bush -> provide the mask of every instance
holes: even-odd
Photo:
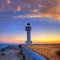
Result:
[[[5,49],[3,47],[0,51],[4,51]]]
[[[19,46],[20,50],[22,46],[20,44]]]
[[[57,53],[56,54],[60,57],[60,50],[59,50],[55,52]]]
[[[18,57],[22,54],[22,50],[20,49],[19,48],[17,55]]]
[[[2,53],[1,56],[4,56],[6,54]]]

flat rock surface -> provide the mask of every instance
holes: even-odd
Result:
[[[5,51],[1,52],[0,53],[0,60],[18,60],[17,53],[18,50],[14,49],[8,49],[8,47]],[[1,54],[3,53],[6,54],[2,56]]]

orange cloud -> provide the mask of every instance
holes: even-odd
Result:
[[[28,5],[26,6],[29,8],[32,6]]]
[[[41,8],[48,8],[46,6],[39,4],[38,7]]]
[[[6,1],[2,1],[2,2],[0,2],[0,6],[1,6],[0,11],[7,11],[10,12],[10,11],[13,11],[13,12],[17,13],[17,10],[19,13],[21,11],[23,12],[22,16],[14,16],[18,18],[46,18],[47,17],[47,18],[55,19],[55,20],[59,20],[60,21],[60,0],[35,0],[33,1],[34,0],[28,1],[28,0],[22,2],[22,0],[19,0],[17,1],[17,0],[14,0],[12,1],[12,0],[6,0]],[[14,13],[12,13],[12,15],[9,15],[9,13],[5,13],[6,15],[10,16],[10,17],[14,15]],[[1,13],[4,18],[5,16],[3,12]],[[7,5],[7,4],[10,4],[10,5]],[[18,13],[17,15],[19,15]],[[27,11],[25,12],[25,11]],[[27,13],[26,13],[27,12]],[[24,15],[25,14],[25,15]]]
[[[11,4],[11,0],[6,0],[7,2],[7,4]]]
[[[17,6],[16,11],[20,11],[21,9],[21,7],[19,6]]]
[[[60,20],[60,7],[54,7],[56,8],[52,8],[46,11],[48,12],[44,13],[48,16],[46,17],[51,17],[56,19],[59,20]]]
[[[37,13],[40,11],[37,9],[33,9],[32,12]]]
[[[47,18],[45,17],[53,19],[60,21],[60,7],[56,7],[48,9],[46,11],[42,13],[43,12],[39,11],[39,9],[36,9],[28,10],[32,12],[31,14],[27,14],[23,15],[13,16],[16,18]],[[20,11],[21,8],[20,9],[18,6],[17,11]]]

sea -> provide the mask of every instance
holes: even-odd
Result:
[[[0,43],[0,49],[10,46],[17,45],[19,44],[12,44],[4,43]]]

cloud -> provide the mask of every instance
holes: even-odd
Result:
[[[39,15],[32,14],[29,14],[25,15],[21,15],[13,16],[13,18],[41,18],[43,16]]]
[[[16,11],[20,11],[21,9],[21,7],[19,6],[17,6]]]
[[[38,13],[40,11],[37,9],[33,9],[32,12],[34,13]]]
[[[50,9],[44,14],[47,14],[54,18],[58,19],[59,21],[60,19],[60,7],[55,7]]]
[[[6,0],[7,4],[11,4],[11,0]]]
[[[13,17],[14,16],[15,17],[21,18],[22,17],[22,18],[25,18],[26,17],[26,18],[41,18],[42,17],[43,18],[47,17],[47,18],[53,18],[56,19],[60,21],[60,0],[34,0],[34,1],[33,0],[0,0],[0,17],[2,13],[2,17],[5,17],[5,15],[11,16],[10,17]],[[11,11],[16,13],[12,13],[12,14],[10,13]],[[7,13],[5,14],[5,13]],[[7,11],[7,12],[6,11]],[[20,14],[20,15],[19,15]]]
[[[52,15],[46,14],[28,14],[24,15],[16,15],[11,18],[48,18],[52,19],[54,18],[50,16]]]

